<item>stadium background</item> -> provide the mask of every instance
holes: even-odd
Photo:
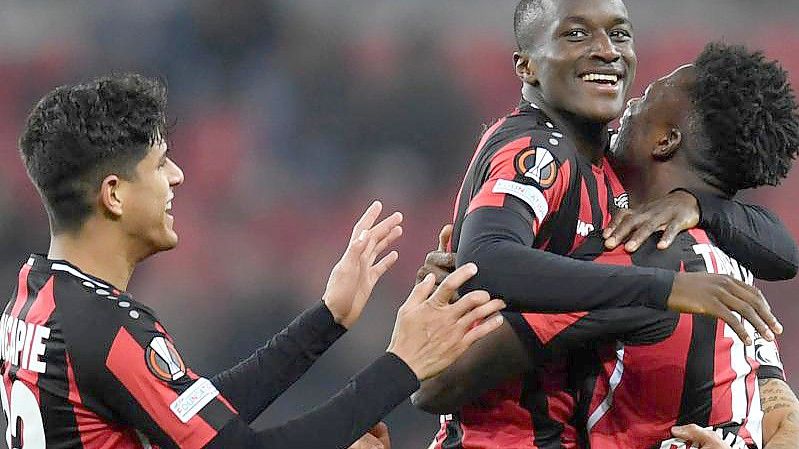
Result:
[[[396,307],[404,300],[423,255],[435,245],[438,228],[451,217],[452,200],[483,123],[503,115],[518,101],[519,85],[511,69],[513,0],[281,0],[139,0],[134,2],[7,0],[0,2],[0,283],[10,289],[19,267],[31,251],[46,252],[48,237],[45,215],[18,159],[15,143],[25,116],[34,101],[55,86],[114,70],[136,71],[165,78],[170,88],[170,113],[176,124],[172,135],[173,157],[184,169],[187,183],[176,191],[174,212],[181,242],[178,250],[152,258],[137,271],[130,289],[136,297],[157,308],[196,372],[214,373],[244,357],[321,295],[329,270],[343,248],[350,224],[371,198],[381,198],[389,208],[404,211],[406,219],[400,262],[379,286],[362,320],[306,377],[267,412],[258,425],[274,424],[319,404],[386,347]],[[640,60],[636,94],[649,82],[694,57],[707,40],[721,38],[766,49],[768,55],[781,60],[799,89],[799,2],[728,0],[630,0]],[[789,374],[798,372],[799,281],[762,285],[787,329],[781,345]],[[395,449],[425,448],[438,422],[404,404],[389,417]],[[799,175],[798,169],[783,186],[746,195],[776,210],[799,237],[799,214],[795,206]]]

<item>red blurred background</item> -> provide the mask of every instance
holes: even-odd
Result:
[[[312,372],[264,415],[258,425],[274,424],[314,406],[344,384],[347,378],[386,348],[396,306],[405,298],[424,254],[435,245],[438,229],[451,218],[452,201],[482,125],[503,115],[517,104],[520,87],[511,70],[513,1],[443,0],[344,0],[333,2],[314,0],[142,0],[138,2],[10,0],[0,5],[0,281],[10,286],[29,252],[47,250],[48,233],[45,214],[18,158],[15,143],[32,102],[56,86],[112,71],[135,71],[164,78],[170,88],[170,114],[174,119],[173,156],[186,172],[186,183],[175,192],[174,211],[181,242],[177,250],[153,258],[137,271],[130,291],[141,300],[157,308],[197,372],[213,373],[241,359],[320,296],[329,271],[342,249],[352,221],[373,197],[406,214],[406,232],[399,246],[400,262],[379,287],[363,319]],[[721,38],[764,49],[769,56],[780,60],[799,84],[799,30],[799,4],[776,1],[712,0],[628,1],[635,26],[640,61],[636,94],[651,81],[693,58],[708,40]],[[799,336],[799,282],[761,284],[786,327],[781,346],[789,374],[799,371],[799,357],[794,346]],[[425,448],[437,426],[437,418],[415,411],[406,403],[389,417],[396,449]],[[796,172],[781,187],[753,192],[746,196],[775,210],[799,237],[799,214],[794,206],[799,178]]]

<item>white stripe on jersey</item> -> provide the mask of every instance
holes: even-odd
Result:
[[[616,365],[609,381],[609,389],[607,395],[602,402],[590,416],[588,420],[587,427],[589,433],[593,428],[605,415],[610,409],[613,403],[614,394],[616,389],[620,383],[624,372],[624,345],[618,341],[616,351],[617,361]]]
[[[107,285],[101,283],[94,279],[90,278],[82,273],[78,271],[67,265],[62,264],[58,263],[54,263],[50,266],[52,270],[64,271],[84,280],[89,281],[103,288],[110,289],[111,287]]]

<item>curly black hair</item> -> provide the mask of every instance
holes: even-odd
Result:
[[[700,171],[712,178],[707,180],[732,195],[739,190],[766,185],[776,185],[786,177],[799,150],[799,119],[796,100],[786,72],[776,61],[767,60],[761,51],[749,51],[745,46],[709,43],[695,61],[697,78],[692,93],[695,110],[708,143],[695,162]]]
[[[42,196],[54,233],[78,230],[93,210],[91,195],[96,195],[105,176],[114,173],[125,179],[132,179],[136,165],[145,157],[151,146],[166,137],[166,86],[159,81],[136,74],[114,74],[97,78],[85,83],[58,87],[40,100],[29,115],[19,142],[22,159],[30,177]]]

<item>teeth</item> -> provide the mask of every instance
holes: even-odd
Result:
[[[613,83],[617,83],[619,79],[619,75],[613,75],[597,74],[591,73],[593,74],[587,74],[582,76],[582,79],[587,82],[604,81]]]
[[[173,202],[169,201],[166,206],[165,210],[170,211],[172,208],[172,203]]]

